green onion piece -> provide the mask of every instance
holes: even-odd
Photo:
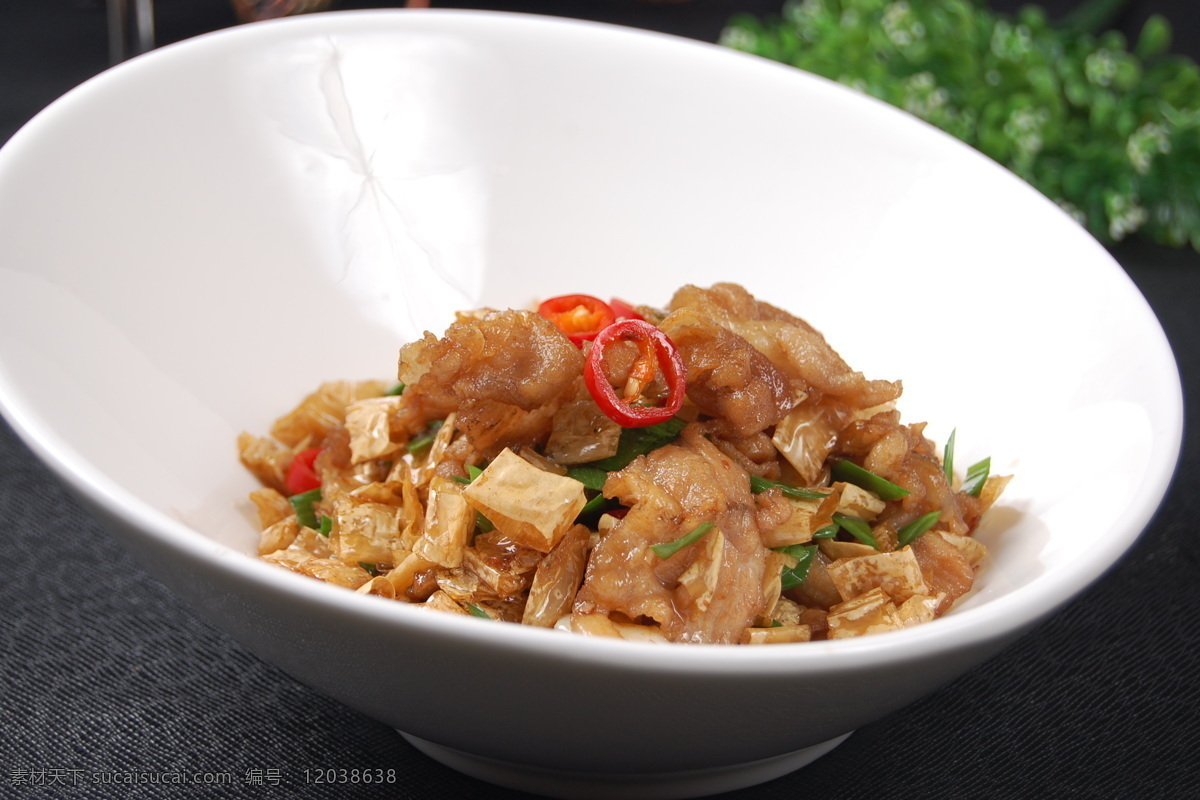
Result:
[[[835,537],[840,529],[839,525],[835,523],[822,527],[812,534],[812,539],[831,539]]]
[[[617,453],[610,457],[592,462],[587,466],[606,471],[616,471],[625,467],[638,456],[649,452],[675,440],[687,423],[677,416],[663,422],[653,425],[637,428],[625,428],[621,430]]]
[[[955,443],[956,429],[954,429],[948,438],[944,448],[943,461],[943,470],[947,480],[952,483],[954,477],[953,473],[954,469],[954,447]]]
[[[385,392],[385,396],[400,396],[406,388],[403,382],[398,382]]]
[[[333,519],[326,515],[320,515],[318,533],[326,538],[331,534],[333,525]]]
[[[780,627],[784,627],[783,623],[776,619],[772,619],[771,625],[768,627],[775,628]]]
[[[488,613],[478,606],[471,603],[466,603],[466,609],[471,616],[487,619],[493,619]]]
[[[832,467],[831,474],[835,479],[856,485],[875,494],[881,499],[887,501],[899,499],[908,495],[909,491],[847,460],[837,461]]]
[[[941,511],[933,511],[921,516],[912,522],[904,526],[897,531],[898,542],[901,547],[908,545],[930,529],[940,518]]]
[[[758,476],[750,475],[750,484],[752,492],[758,494],[773,488],[779,488],[785,496],[797,499],[818,499],[828,497],[829,494],[772,481]]]
[[[589,515],[606,510],[611,505],[616,505],[615,501],[605,497],[598,493],[596,496],[589,500],[577,515],[577,519],[583,518]]]
[[[294,495],[288,498],[294,510],[301,525],[314,529],[319,529],[320,525],[313,507],[315,503],[320,501],[322,496],[320,487],[309,491]]]
[[[453,480],[464,485],[468,485],[474,482],[484,470],[474,465],[466,465],[467,476],[453,476]]]
[[[713,528],[713,523],[707,522],[698,526],[691,532],[675,541],[651,546],[651,550],[661,558],[665,560],[684,548],[700,540]]]
[[[868,523],[862,519],[851,517],[838,513],[833,513],[833,519],[842,529],[861,542],[878,550],[879,546]]]
[[[781,573],[781,584],[783,591],[803,585],[807,578],[811,564],[818,549],[817,545],[791,545],[783,547],[775,548],[775,550],[798,559],[797,566],[783,569]]]
[[[485,533],[491,532],[495,529],[494,524],[489,521],[482,513],[477,511],[476,514],[476,525],[480,532]]]
[[[990,473],[990,456],[970,466],[967,471],[966,477],[961,488],[961,491],[971,496],[978,497]]]
[[[366,571],[373,577],[377,577],[381,574],[376,564],[361,561],[357,564]]]
[[[587,465],[570,467],[567,472],[567,476],[579,481],[584,484],[585,488],[595,491],[601,491],[608,476],[608,472],[603,469]]]
[[[415,454],[431,446],[444,422],[439,420],[432,423],[428,431],[423,435],[410,440],[407,445],[408,452]]]

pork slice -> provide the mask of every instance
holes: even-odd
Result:
[[[737,437],[747,437],[760,432],[782,419],[795,404],[795,397],[786,378],[767,357],[753,347],[749,342],[693,309],[681,309],[668,315],[659,326],[679,351],[687,370],[688,397],[702,412],[719,420],[728,433]]]
[[[804,320],[756,298],[738,284],[719,283],[708,289],[688,285],[677,291],[670,305],[673,313],[686,309],[736,334],[768,358],[789,380],[793,394],[828,396],[851,409],[864,409],[894,401],[900,396],[902,387],[898,381],[871,380],[849,366],[818,330]]]
[[[762,585],[768,550],[762,545],[748,474],[704,437],[697,425],[689,425],[675,443],[652,451],[610,476],[603,492],[630,508],[628,514],[595,546],[574,610],[575,614],[616,614],[633,621],[653,620],[670,641],[689,643],[735,643],[766,605]],[[714,562],[705,572],[712,582],[702,602],[681,587],[680,579],[702,554],[713,552],[698,542],[663,560],[650,549],[653,545],[674,541],[709,521],[724,539]]]
[[[672,311],[684,308],[692,308],[711,318],[729,318],[760,321],[769,320],[783,322],[809,330],[815,330],[804,320],[782,309],[756,298],[747,290],[738,284],[723,281],[707,289],[691,285],[685,285],[676,291],[669,306]]]
[[[954,491],[945,475],[943,467],[932,442],[924,436],[924,424],[903,425],[898,411],[879,412],[868,419],[854,421],[841,432],[834,452],[835,456],[855,458],[866,469],[906,489],[910,493],[883,514],[880,521],[891,521],[897,529],[929,512],[940,511],[937,529],[960,535],[969,534],[978,515],[975,500]]]
[[[960,597],[972,588],[974,581],[974,570],[964,552],[941,536],[935,535],[923,535],[915,540],[911,546],[922,575],[931,595],[945,594],[938,609],[938,613],[945,611]]]
[[[431,334],[400,349],[399,379],[406,384],[400,415],[411,435],[455,409],[458,413],[457,424],[481,453],[492,455],[506,447],[543,441],[548,435],[555,410],[572,395],[583,361],[583,355],[552,323],[530,311],[502,311],[455,321],[440,340]]]

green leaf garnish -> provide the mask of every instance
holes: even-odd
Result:
[[[321,488],[317,488],[309,491],[293,495],[288,499],[295,512],[300,524],[308,528],[319,529],[320,525],[313,505],[322,499]]]
[[[471,616],[487,619],[492,619],[491,615],[477,605],[470,603],[465,603],[466,609]]]
[[[750,475],[750,484],[752,492],[758,494],[773,488],[779,488],[785,496],[797,499],[818,499],[828,497],[830,494],[768,480],[759,476]]]
[[[483,515],[482,512],[476,511],[476,525],[480,532],[485,533],[490,533],[495,529],[494,524]]]
[[[953,483],[954,473],[954,452],[956,429],[954,429],[949,436],[944,447],[943,460],[943,472],[949,482]]]
[[[933,527],[940,518],[941,511],[933,511],[921,516],[912,522],[904,526],[897,531],[898,544],[902,547],[906,546]]]
[[[878,550],[879,546],[868,523],[862,519],[851,517],[838,513],[833,513],[833,519],[840,528],[848,533],[857,540]]]
[[[331,534],[333,525],[333,519],[330,517],[324,514],[320,515],[318,533],[326,538]]]
[[[662,559],[667,559],[682,549],[698,541],[706,535],[714,526],[712,522],[705,522],[696,527],[693,531],[671,542],[653,545],[649,548]]]
[[[376,564],[361,561],[357,564],[366,571],[373,577],[377,577],[381,574]]]
[[[385,392],[385,396],[398,396],[402,394],[406,388],[404,382],[398,382]]]
[[[990,456],[968,467],[967,473],[962,486],[961,491],[971,496],[978,497],[990,473]]]
[[[887,501],[900,499],[910,494],[909,491],[883,478],[848,460],[843,460],[835,463],[831,469],[831,473],[834,478],[857,486],[873,493],[883,500]]]
[[[426,433],[418,437],[411,439],[406,446],[409,453],[416,454],[430,447],[434,441],[438,432],[445,423],[440,420],[432,422]]]
[[[818,549],[817,545],[791,545],[783,547],[775,548],[775,550],[798,559],[797,566],[783,569],[781,573],[781,584],[784,591],[804,584],[807,578],[811,564]]]

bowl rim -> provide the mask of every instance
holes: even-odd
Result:
[[[150,506],[94,468],[33,409],[23,403],[0,358],[0,411],[24,443],[76,494],[164,548],[225,573],[253,591],[271,591],[290,601],[365,620],[381,629],[400,634],[411,628],[426,634],[565,661],[583,660],[616,669],[664,673],[737,673],[762,676],[839,671],[913,661],[1011,638],[1057,611],[1111,569],[1140,536],[1164,500],[1178,464],[1183,435],[1183,397],[1181,380],[1167,336],[1149,305],[1123,269],[1110,256],[1108,265],[1126,280],[1131,301],[1155,335],[1156,354],[1174,367],[1165,377],[1160,423],[1167,433],[1150,458],[1146,474],[1156,491],[1134,499],[1106,538],[1061,570],[1056,580],[1035,583],[971,609],[904,630],[838,640],[778,645],[766,648],[725,645],[682,647],[580,636],[516,625],[487,625],[481,620],[450,615],[433,615],[401,603],[361,595],[286,571],[219,543]],[[111,67],[67,92],[32,118],[0,150],[0,180],[6,160],[20,157],[25,141],[97,88],[152,68],[159,60],[244,38],[263,39],[334,25],[412,24],[426,28],[458,29],[458,25],[485,22],[491,27],[573,29],[621,43],[623,36],[649,40],[652,44],[756,63],[754,68],[788,73],[846,93],[845,102],[877,104],[962,146],[967,146],[918,119],[879,101],[800,70],[707,42],[608,23],[514,12],[459,9],[361,9],[326,12],[227,28],[171,44]]]

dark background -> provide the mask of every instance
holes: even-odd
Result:
[[[210,792],[213,797],[523,797],[463,777],[418,754],[397,733],[294,682],[204,623],[144,572],[63,490],[4,424],[0,426],[0,797],[205,797],[205,790],[82,785],[96,771],[233,772],[235,785]],[[741,800],[776,798],[1184,798],[1200,792],[1197,657],[1200,647],[1200,554],[1196,490],[1200,450],[1189,426],[1177,478],[1161,510],[1138,544],[1106,577],[1059,614],[995,659],[907,709],[859,730],[835,751],[800,772],[727,796]],[[108,66],[105,6],[98,0],[0,0],[0,142],[61,94]],[[1113,253],[1153,305],[1177,354],[1190,415],[1200,374],[1196,304],[1200,294],[1200,254],[1136,243],[1118,246]],[[649,28],[712,41],[735,12],[775,13],[782,0],[711,0],[658,4],[630,0],[433,3],[579,17]],[[167,43],[235,24],[228,0],[157,0],[158,42]],[[1133,1],[1116,23],[1133,38],[1149,13],[1164,13],[1176,31],[1174,51],[1200,59],[1200,18],[1194,0]],[[304,769],[396,769],[397,782],[383,787],[306,785]],[[21,786],[16,779],[32,770],[82,783],[72,787]],[[1053,18],[1075,6],[1070,0],[1043,2]],[[341,2],[335,8],[383,7],[399,3]],[[993,9],[1011,12],[1019,3],[996,0]]]

